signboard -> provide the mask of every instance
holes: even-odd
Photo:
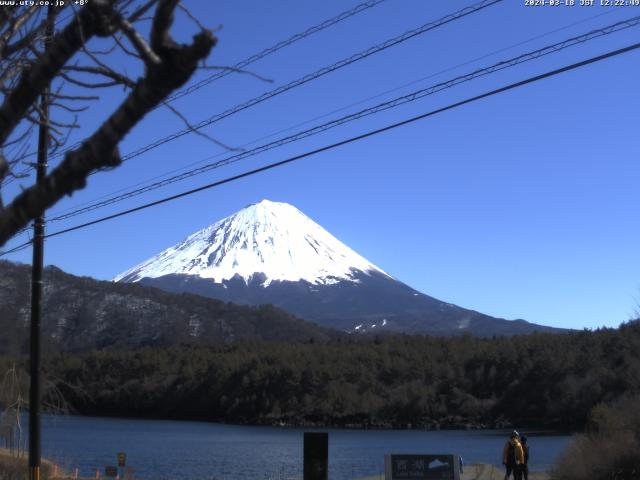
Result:
[[[304,432],[303,457],[303,480],[328,480],[328,433],[324,432]]]
[[[456,455],[420,455],[394,454],[385,456],[385,480],[459,480],[459,457]]]
[[[117,477],[118,475],[118,468],[115,466],[106,466],[105,469],[105,475],[108,477]]]
[[[118,453],[117,454],[118,466],[120,467],[124,467],[125,465],[126,459],[126,455],[124,452],[120,452]]]

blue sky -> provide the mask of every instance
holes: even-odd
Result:
[[[294,164],[47,241],[45,260],[71,273],[105,280],[181,240],[187,235],[262,198],[291,203],[359,253],[399,279],[428,295],[494,316],[572,328],[616,326],[632,317],[640,295],[639,163],[639,50],[501,94]],[[507,0],[370,57],[208,127],[204,132],[235,148],[288,128],[287,133],[327,120],[639,14],[640,7],[527,7],[522,0]],[[233,74],[173,103],[193,123],[473,3],[455,0],[388,0],[254,64],[248,70],[272,80],[269,84],[250,75]],[[46,226],[51,232],[213,181],[413,116],[540,73],[639,41],[639,26],[441,92],[435,95],[109,207]],[[356,5],[359,1],[190,1],[185,2],[203,24],[217,28],[219,43],[210,58],[209,65],[230,65]],[[129,161],[116,170],[92,176],[87,189],[51,208],[49,216],[209,157],[222,158],[230,153],[201,137],[188,135]],[[124,154],[184,127],[179,119],[165,108],[150,114],[121,145]],[[83,133],[89,133],[122,96],[120,89],[112,89],[82,117]],[[177,37],[188,40],[195,27],[182,17],[175,26]],[[125,57],[113,57],[119,67],[132,74],[138,67]],[[29,250],[8,256],[12,260],[30,263]],[[7,245],[8,249],[28,238],[22,235]],[[193,81],[209,76],[211,71],[201,71]]]

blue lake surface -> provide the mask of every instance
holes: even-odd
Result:
[[[124,451],[127,456],[127,465],[135,469],[135,477],[146,479],[208,479],[225,480],[300,479],[302,474],[303,431],[329,431],[329,479],[334,480],[348,480],[382,473],[384,469],[384,454],[419,453],[426,454],[453,453],[462,455],[466,464],[481,463],[500,465],[502,448],[509,432],[492,430],[473,431],[373,430],[323,429],[240,426],[201,422],[192,422],[103,418],[72,416],[44,416],[43,421],[43,455],[70,469],[79,468],[80,476],[94,476],[97,468],[103,473],[105,465],[117,465],[116,454]],[[549,467],[564,449],[570,439],[569,435],[525,431],[529,436],[532,470],[543,470]]]

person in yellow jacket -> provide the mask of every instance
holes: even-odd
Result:
[[[503,464],[506,468],[506,472],[504,480],[508,480],[512,473],[514,480],[521,480],[522,468],[524,464],[524,454],[522,446],[519,440],[519,435],[517,431],[513,431],[509,439],[506,443],[503,450]]]

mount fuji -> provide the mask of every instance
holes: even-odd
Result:
[[[295,282],[302,281],[317,285],[327,285],[345,281],[358,281],[354,276],[355,272],[364,273],[371,272],[392,278],[342,243],[292,205],[264,200],[258,203],[250,205],[235,214],[191,235],[177,245],[117,276],[114,281],[136,282],[146,277],[155,278],[170,274],[190,275],[209,279],[218,284],[240,276],[247,284],[259,278],[261,286],[267,287],[274,282]]]
[[[351,332],[392,331],[441,335],[453,335],[468,332],[480,336],[521,334],[536,331],[558,331],[552,328],[518,320],[511,321],[499,319],[432,298],[407,286],[355,252],[290,204],[262,200],[189,236],[179,243],[115,277],[115,282],[135,282],[177,293],[187,292],[236,303],[253,305],[272,304],[302,318],[324,326]]]

